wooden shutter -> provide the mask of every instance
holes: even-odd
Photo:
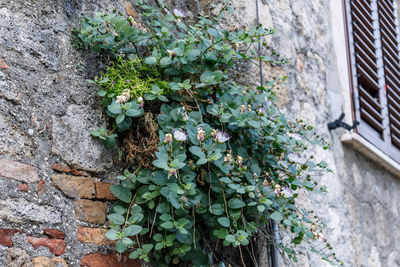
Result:
[[[397,20],[395,0],[345,0],[346,10],[349,52],[351,67],[352,92],[354,116],[360,123],[356,130],[361,135],[394,159],[400,162],[400,59]]]
[[[400,59],[398,33],[398,24],[395,2],[391,0],[382,1],[378,1],[379,19],[379,25],[381,38],[383,59],[385,78],[385,91],[387,103],[389,120],[389,137],[391,144],[400,149]]]

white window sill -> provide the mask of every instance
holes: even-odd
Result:
[[[400,164],[395,161],[376,147],[361,136],[356,133],[345,133],[341,138],[342,143],[349,145],[369,158],[378,163],[385,169],[394,175],[400,178]]]

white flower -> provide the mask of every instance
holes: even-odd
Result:
[[[185,17],[184,11],[183,10],[179,8],[175,8],[173,11],[175,16],[180,17]]]
[[[185,131],[181,130],[174,130],[173,133],[173,135],[176,141],[178,141],[183,142],[187,140],[187,133]]]
[[[222,131],[218,131],[215,137],[215,141],[217,141],[219,143],[223,143],[229,140],[230,138],[230,136],[226,133]]]
[[[121,95],[117,96],[116,102],[120,103],[121,104],[127,102],[130,98],[130,93],[129,89],[125,89],[122,93]]]
[[[176,56],[176,52],[172,50],[167,50],[168,53],[170,57],[172,57]]]

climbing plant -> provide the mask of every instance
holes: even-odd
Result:
[[[249,248],[257,235],[272,240],[267,229],[271,220],[291,237],[291,244],[276,243],[277,247],[290,259],[297,261],[294,245],[306,242],[325,259],[333,263],[339,263],[322,234],[323,225],[311,212],[299,207],[296,201],[301,191],[325,192],[326,188],[312,179],[313,175],[329,171],[324,161],[317,162],[311,153],[313,146],[319,145],[327,150],[328,144],[316,135],[315,131],[301,120],[291,120],[276,109],[273,89],[284,77],[256,88],[235,83],[237,63],[245,61],[249,64],[258,59],[273,65],[286,63],[262,39],[273,34],[274,30],[264,28],[260,25],[250,28],[226,28],[223,21],[233,10],[227,1],[215,7],[215,16],[201,14],[193,22],[179,9],[170,9],[161,1],[156,7],[137,1],[140,19],[114,14],[97,14],[93,17],[85,17],[74,31],[74,45],[78,48],[92,50],[110,55],[111,62],[101,75],[87,82],[96,84],[106,113],[110,119],[110,129],[94,129],[90,134],[102,140],[107,148],[113,148],[118,137],[125,152],[128,165],[123,174],[117,177],[122,182],[109,188],[119,198],[108,214],[110,229],[105,236],[116,241],[116,250],[121,253],[130,250],[130,257],[152,262],[156,267],[190,262],[195,266],[224,266],[232,261],[232,253],[226,253],[235,248],[244,266],[244,257],[256,258]],[[262,47],[262,55],[255,48],[259,42]]]

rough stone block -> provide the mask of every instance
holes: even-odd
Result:
[[[93,253],[87,255],[81,259],[81,265],[83,266],[94,267],[140,267],[142,266],[140,262],[141,261],[129,259],[129,254],[127,253],[120,255],[116,253],[112,254],[107,254]]]
[[[45,234],[52,238],[59,239],[65,239],[65,233],[62,231],[55,229],[45,228],[44,231]]]
[[[20,223],[24,222],[29,221],[40,223],[53,224],[61,222],[61,215],[59,211],[55,208],[51,206],[47,205],[38,205],[34,203],[28,201],[22,198],[16,199],[12,198],[8,198],[0,201],[0,219],[4,219],[11,222]]]
[[[78,235],[77,237],[78,241],[86,243],[90,243],[100,245],[104,245],[108,246],[116,244],[115,243],[115,241],[110,240],[105,237],[105,233],[109,230],[102,228],[94,228],[82,227],[78,226]]]
[[[102,143],[90,136],[90,130],[103,126],[104,122],[99,118],[98,114],[87,106],[70,105],[67,109],[65,116],[61,117],[52,116],[52,152],[60,157],[73,168],[96,172],[101,172],[112,166],[112,161],[111,154],[105,150],[104,146]]]
[[[96,198],[101,199],[114,200],[118,199],[110,190],[111,183],[101,182],[95,182]]]
[[[41,256],[32,259],[33,267],[68,267],[68,265],[64,259],[59,257],[48,258],[48,257]]]
[[[79,220],[88,222],[92,223],[103,224],[105,223],[106,213],[106,208],[104,203],[99,201],[81,200],[74,202],[75,209],[75,213],[77,217]]]
[[[20,230],[16,229],[8,229],[0,228],[0,245],[4,246],[9,247],[13,246],[13,241],[12,239],[15,233],[19,232],[20,233],[24,233]]]
[[[43,246],[49,248],[50,252],[55,255],[61,255],[65,253],[66,244],[64,240],[59,239],[55,239],[36,237],[28,236],[27,240],[34,248],[35,249],[40,246]]]
[[[90,178],[77,176],[65,175],[53,175],[52,178],[53,185],[58,188],[66,195],[73,198],[77,197],[90,199],[94,198],[95,194],[94,181]]]
[[[29,255],[24,250],[20,249],[13,248],[9,248],[7,251],[6,260],[6,266],[9,267],[33,267]]]
[[[35,182],[39,181],[39,177],[38,175],[37,168],[30,165],[10,160],[2,159],[0,159],[0,176],[1,176],[9,178],[27,183]]]

